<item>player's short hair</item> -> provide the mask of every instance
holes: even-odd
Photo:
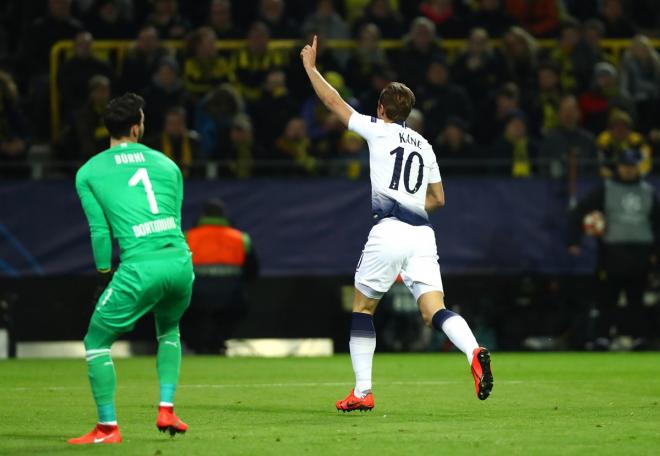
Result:
[[[381,92],[379,98],[379,105],[383,105],[387,118],[392,121],[397,122],[402,122],[407,119],[416,101],[415,96],[411,89],[404,84],[397,82],[390,82]]]
[[[132,126],[141,124],[141,110],[144,105],[144,99],[137,94],[128,92],[109,101],[106,106],[103,118],[106,127],[111,136],[116,139],[129,135]]]

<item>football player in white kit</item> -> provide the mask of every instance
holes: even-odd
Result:
[[[399,274],[416,299],[424,321],[438,330],[443,330],[453,344],[466,355],[474,378],[477,396],[482,400],[488,398],[493,386],[489,351],[478,345],[472,332],[463,318],[445,307],[434,232],[429,222],[428,213],[444,205],[444,192],[435,155],[431,146],[423,137],[404,125],[415,101],[414,93],[404,84],[393,82],[382,90],[377,108],[378,118],[360,114],[354,111],[316,69],[317,37],[311,44],[304,47],[300,54],[305,69],[319,100],[351,130],[362,136],[368,143],[370,155],[370,174],[372,189],[372,209],[375,225],[371,230],[355,273],[355,290],[349,347],[356,380],[355,387],[345,399],[336,402],[336,409],[344,411],[371,410],[374,406],[371,378],[373,356],[376,344],[373,315],[380,299],[389,289]]]

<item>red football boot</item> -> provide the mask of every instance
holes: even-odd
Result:
[[[174,412],[173,406],[159,406],[159,410],[156,424],[159,431],[164,432],[168,431],[172,437],[173,436],[178,433],[185,433],[189,427],[185,423],[178,418]]]
[[[367,411],[371,411],[374,407],[375,403],[373,393],[369,392],[362,398],[356,397],[354,394],[354,388],[345,399],[336,402],[336,407],[338,411],[349,412],[354,410]]]
[[[80,437],[68,440],[69,444],[81,445],[88,444],[103,444],[122,443],[122,438],[119,429],[117,425],[96,424],[98,425],[90,432]]]
[[[480,400],[484,400],[488,398],[493,387],[494,381],[490,365],[490,353],[486,348],[480,347],[473,350],[473,357],[471,365],[472,374],[474,378],[477,396]]]

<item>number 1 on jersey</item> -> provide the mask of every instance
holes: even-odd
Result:
[[[152,214],[159,214],[159,209],[148,173],[146,168],[139,168],[129,181],[129,185],[132,187],[138,185],[141,181],[144,187]]]

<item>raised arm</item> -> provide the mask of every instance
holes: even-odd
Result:
[[[316,34],[311,45],[307,45],[301,50],[300,55],[305,69],[315,92],[324,105],[339,118],[344,125],[348,125],[349,120],[354,111],[352,107],[342,99],[338,92],[327,82],[316,68],[317,42]]]
[[[93,255],[98,273],[108,273],[111,269],[112,245],[111,240],[110,231],[106,217],[100,205],[85,179],[81,177],[80,172],[76,179],[76,189],[82,204],[83,209],[89,224]]]

